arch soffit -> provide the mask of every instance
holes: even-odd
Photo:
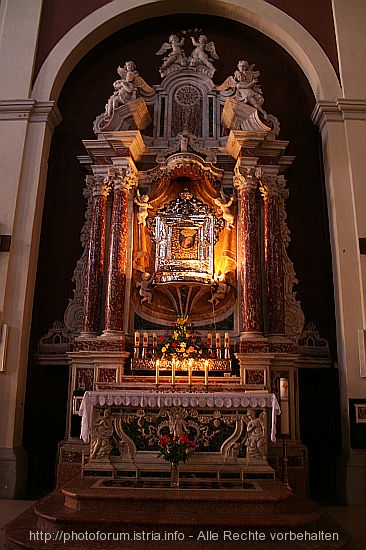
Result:
[[[317,101],[332,100],[342,97],[342,91],[334,69],[324,51],[317,42],[299,23],[277,8],[261,0],[250,0],[244,8],[242,0],[220,0],[188,0],[183,4],[178,0],[154,0],[147,2],[140,0],[114,0],[89,15],[72,28],[54,47],[42,65],[34,85],[32,97],[39,101],[57,100],[63,85],[70,73],[76,65],[95,45],[122,28],[147,18],[188,12],[219,16],[234,20],[256,29],[275,41],[289,53],[303,70],[310,84]]]

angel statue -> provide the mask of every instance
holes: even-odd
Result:
[[[225,228],[229,230],[234,227],[235,217],[231,212],[230,208],[233,203],[235,198],[233,194],[228,201],[223,193],[221,193],[221,198],[214,198],[214,202],[221,210],[223,218],[225,222]]]
[[[148,216],[148,209],[152,209],[153,207],[149,202],[149,196],[147,195],[140,195],[139,189],[137,189],[137,193],[135,198],[134,201],[139,207],[139,209],[137,215],[138,224],[143,226],[144,228],[146,225],[146,220]]]
[[[253,71],[255,64],[250,65],[246,60],[240,60],[237,65],[237,69],[234,74],[234,76],[229,76],[220,86],[216,86],[216,91],[223,92],[230,90],[235,94],[235,99],[242,101],[250,105],[262,113],[265,119],[267,119],[267,114],[262,107],[264,100],[261,88],[258,84],[258,78],[260,74],[260,71]]]
[[[252,458],[255,460],[261,459],[265,459],[266,451],[266,442],[265,411],[261,412],[257,418],[255,411],[249,408],[244,419],[247,425],[247,433],[244,441],[247,448],[247,455],[249,459]]]
[[[136,283],[136,287],[139,288],[139,294],[141,298],[141,303],[148,302],[146,303],[151,304],[152,300],[152,295],[151,284],[153,279],[153,275],[152,275],[148,272],[143,272],[141,281]]]
[[[104,115],[106,118],[110,118],[117,107],[135,99],[136,99],[138,93],[148,95],[153,93],[154,89],[147,84],[139,74],[136,69],[136,64],[132,61],[127,61],[122,69],[119,65],[117,71],[121,78],[113,83],[115,91],[110,97],[107,102]]]
[[[197,42],[193,36],[191,37],[192,43],[195,48],[192,53],[189,60],[190,67],[194,68],[198,67],[202,65],[208,69],[208,76],[212,77],[216,69],[213,65],[210,59],[217,60],[219,58],[216,52],[214,42],[207,42],[207,37],[204,35],[200,35]]]
[[[163,57],[163,64],[159,70],[162,77],[165,77],[168,73],[167,69],[175,64],[181,68],[187,66],[187,60],[183,48],[184,42],[184,38],[180,39],[174,34],[169,36],[169,43],[164,43],[161,47],[156,53],[156,55],[161,55],[165,54],[169,50],[171,50],[167,57]]]

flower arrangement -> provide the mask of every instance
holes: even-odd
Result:
[[[157,352],[157,356],[170,361],[174,358],[182,360],[187,359],[198,359],[206,356],[208,351],[203,343],[199,332],[193,330],[192,324],[188,324],[188,319],[185,315],[184,317],[178,317],[177,322],[173,325],[173,329],[164,336],[160,336],[160,345]]]
[[[167,435],[162,435],[159,441],[160,453],[159,451],[158,457],[163,457],[164,460],[168,461],[172,464],[179,464],[180,461],[185,463],[188,459],[189,455],[194,449],[196,445],[195,441],[190,440],[188,436],[184,435],[171,437]]]

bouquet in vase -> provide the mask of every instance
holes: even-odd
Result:
[[[196,445],[194,441],[190,440],[188,436],[184,435],[176,436],[171,437],[167,435],[162,435],[159,441],[160,453],[159,451],[158,457],[163,457],[164,460],[168,461],[172,464],[179,464],[179,462],[185,462],[189,459],[189,454],[193,451]]]

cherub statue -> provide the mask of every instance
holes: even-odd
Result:
[[[188,428],[187,423],[184,418],[184,413],[182,407],[175,407],[171,409],[171,413],[168,409],[169,423],[169,430],[173,437],[179,437],[188,433]]]
[[[255,411],[248,408],[246,417],[244,419],[247,425],[247,432],[245,440],[245,444],[247,448],[248,458],[261,459],[265,459],[265,436],[266,432],[265,425],[265,413],[264,411],[260,413],[259,417],[256,417]]]
[[[193,36],[191,37],[192,43],[195,48],[192,53],[189,60],[190,66],[194,68],[202,65],[209,70],[209,76],[212,77],[216,69],[210,60],[210,58],[214,60],[220,59],[219,58],[215,50],[215,46],[213,42],[208,42],[206,35],[200,35],[197,42]]]
[[[153,279],[153,275],[152,274],[151,276],[149,272],[143,272],[141,281],[136,283],[136,288],[140,288],[139,293],[141,297],[141,303],[148,302],[146,303],[151,304],[152,298],[152,292],[150,286]]]
[[[106,105],[105,116],[109,119],[117,107],[130,101],[136,99],[138,91],[148,95],[153,93],[154,89],[147,84],[140,76],[136,69],[136,64],[132,61],[127,61],[123,68],[118,67],[117,71],[121,78],[113,83],[115,91],[110,97]]]
[[[169,36],[169,42],[162,45],[160,49],[156,53],[156,55],[162,55],[169,50],[171,50],[167,57],[163,57],[163,64],[159,70],[162,77],[165,77],[167,73],[167,69],[174,64],[179,65],[179,67],[187,67],[187,60],[183,48],[184,42],[184,38],[180,39],[174,34]]]
[[[234,223],[235,219],[234,215],[230,212],[230,207],[233,203],[235,199],[234,195],[231,195],[230,199],[227,202],[225,196],[222,192],[221,197],[214,199],[214,203],[220,208],[225,222],[225,228],[229,230],[234,227]]]
[[[266,120],[267,118],[267,114],[262,107],[264,100],[261,88],[258,84],[258,78],[260,74],[260,71],[253,71],[254,64],[250,65],[246,60],[240,60],[237,65],[237,70],[235,71],[234,76],[229,76],[220,86],[216,86],[217,91],[224,92],[231,89],[231,90],[235,91],[235,97],[238,101],[242,101],[250,105],[262,113]]]
[[[146,224],[146,220],[148,216],[148,209],[152,209],[153,207],[149,202],[149,196],[147,195],[142,195],[141,197],[139,190],[137,190],[137,195],[134,200],[134,201],[139,207],[139,209],[137,215],[138,224],[144,226],[145,228]]]
[[[212,303],[213,307],[216,307],[219,303],[226,295],[229,289],[229,285],[227,283],[225,274],[218,276],[217,280],[211,285],[211,289],[212,295],[208,302]]]
[[[108,457],[112,449],[112,443],[111,439],[113,434],[113,421],[111,413],[111,409],[107,408],[102,415],[98,413],[92,425],[90,457],[90,459],[102,459]]]

